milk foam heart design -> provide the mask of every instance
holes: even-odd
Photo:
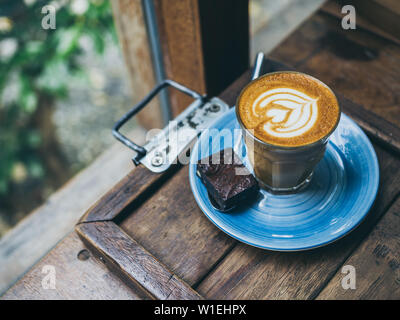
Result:
[[[303,93],[297,90],[288,88],[275,88],[267,91],[261,94],[254,102],[252,106],[252,111],[255,116],[260,116],[265,120],[263,128],[266,133],[272,136],[283,138],[295,137],[303,134],[312,128],[316,122],[318,117],[318,108],[317,99],[314,99]]]
[[[253,81],[243,89],[238,98],[236,109],[239,121],[242,122],[244,128],[249,130],[249,134],[253,135],[261,141],[271,145],[290,147],[310,145],[318,141],[323,142],[336,126],[340,117],[340,108],[336,97],[330,88],[318,80],[308,75],[296,72],[284,71],[267,74]]]

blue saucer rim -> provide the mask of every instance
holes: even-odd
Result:
[[[201,134],[194,146],[189,167],[189,180],[192,192],[197,204],[209,220],[219,229],[231,237],[241,242],[254,247],[266,250],[280,252],[297,252],[320,248],[328,245],[341,239],[353,231],[364,221],[375,201],[379,187],[380,176],[379,163],[376,153],[368,137],[355,121],[350,118],[346,114],[342,113],[340,118],[347,118],[356,130],[359,130],[364,142],[372,157],[375,179],[372,181],[374,188],[371,192],[370,201],[362,209],[364,212],[360,218],[350,227],[336,237],[312,246],[303,246],[296,248],[279,248],[259,245],[247,241],[231,233],[223,228],[207,213],[208,209],[204,205],[202,199],[197,199],[201,196],[193,191],[197,189],[194,179],[196,178],[194,164],[192,157],[197,153],[198,143],[201,139]],[[234,106],[216,119],[209,127],[211,128],[215,128],[217,123],[234,111]]]

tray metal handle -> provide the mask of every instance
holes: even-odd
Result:
[[[145,107],[157,94],[163,89],[170,86],[188,95],[197,100],[205,100],[206,97],[193,90],[190,89],[172,80],[167,79],[152,89],[150,93],[123,116],[117,121],[113,127],[112,132],[115,138],[129,148],[133,150],[139,155],[134,159],[138,160],[146,155],[147,151],[144,147],[138,145],[124,135],[119,131],[124,124],[135,115]]]

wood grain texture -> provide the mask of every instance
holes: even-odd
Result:
[[[161,181],[167,173],[157,174],[153,173],[141,164],[133,169],[110,190],[91,207],[87,211],[84,216],[80,220],[80,222],[87,222],[111,220],[116,216],[121,213],[121,211],[129,205],[133,205],[133,202],[138,199],[143,192],[147,190],[158,181]],[[169,170],[175,170],[172,166]]]
[[[356,8],[357,15],[362,16],[376,26],[383,30],[400,39],[400,4],[398,0],[371,0],[367,1],[359,0],[352,0],[350,1],[341,1],[341,3],[351,4]]]
[[[21,299],[27,300],[48,299],[103,299],[110,300],[119,299],[123,300],[130,299],[149,299],[142,292],[129,287],[115,275],[107,269],[105,265],[89,253],[86,260],[82,260],[78,259],[78,254],[83,250],[87,251],[77,234],[73,232],[60,242],[56,247],[9,290],[0,299],[8,300]],[[56,273],[56,278],[55,289],[43,289],[42,282],[47,273],[42,273],[43,266],[54,266]]]
[[[342,279],[346,275],[341,273],[341,268],[336,274],[318,296],[317,299],[392,299],[400,300],[400,236],[399,232],[400,228],[400,198],[398,198],[382,219],[374,228],[370,235],[361,245],[343,264],[354,266],[356,273],[356,288],[344,290],[341,284]]]
[[[4,236],[0,240],[0,295],[28,270],[72,230],[79,219],[86,210],[131,170],[132,164],[130,160],[132,152],[120,144],[115,144],[100,156],[89,166],[70,180],[67,184],[51,195],[45,203],[30,214]]]
[[[121,230],[115,223],[110,221],[106,222],[100,222],[84,223],[77,226],[76,230],[81,238],[89,247],[93,247],[97,250],[110,269],[117,273],[122,273],[127,279],[148,291],[150,295],[158,299],[168,300],[185,299],[201,299],[201,296],[189,286],[166,268],[155,258],[140,245]]]
[[[147,33],[144,15],[141,0],[111,0],[116,29],[117,29],[119,39],[131,84],[134,103],[138,103],[156,84],[153,68],[153,63]],[[137,117],[140,123],[147,129],[154,128],[162,128],[163,122],[159,100],[156,97],[145,109],[138,113]]]
[[[384,150],[375,145],[381,169],[381,183],[379,193],[372,209],[359,227],[348,236],[326,247],[304,252],[286,253],[272,252],[254,248],[243,244],[238,244],[197,288],[198,292],[207,298],[216,299],[311,299],[315,298],[333,276],[350,254],[365,237],[379,219],[386,211],[399,192],[400,178],[400,173],[397,169],[400,165],[400,160]]]
[[[358,29],[364,29],[376,34],[385,39],[393,42],[400,45],[400,39],[394,36],[389,32],[385,31],[362,15],[358,14],[356,20],[356,24]],[[325,13],[327,13],[339,19],[342,19],[344,15],[341,12],[342,6],[345,4],[341,4],[336,0],[330,0],[320,9]],[[389,0],[392,1],[398,1],[396,0]]]
[[[201,93],[206,93],[211,96],[217,95],[244,72],[249,68],[249,37],[248,0],[154,0],[157,16],[158,26],[163,54],[164,65],[167,77],[179,82]],[[172,113],[175,117],[191,102],[191,98],[174,90],[170,90]]]
[[[235,241],[231,238],[226,236],[207,219],[198,207],[188,186],[188,167],[186,166],[179,171],[156,192],[139,208],[127,216],[120,225],[128,234],[154,255],[174,273],[191,285],[195,284],[200,279],[230,250]]]
[[[204,58],[202,50],[202,44],[200,26],[200,20],[197,0],[155,0],[154,2],[158,23],[158,28],[163,54],[163,58],[166,77],[178,82],[202,94],[206,93],[206,87],[204,69]],[[182,93],[175,90],[169,90],[171,103],[172,113],[174,117],[176,116],[190,104],[193,99]]]
[[[368,135],[395,153],[400,154],[400,128],[392,123],[386,120],[378,115],[351,101],[340,94],[336,94],[340,105],[343,112],[350,116],[354,120],[357,122]],[[294,69],[281,63],[271,60],[267,60],[264,68],[264,72],[271,72]]]
[[[369,31],[361,28],[349,31],[343,30],[338,18],[320,11],[308,20],[295,32],[271,53],[270,57],[283,62],[299,70],[313,75],[327,84],[337,93],[343,95],[354,102],[375,113],[400,128],[400,72],[400,46]]]

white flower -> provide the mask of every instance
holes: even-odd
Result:
[[[88,9],[89,8],[89,4],[87,0],[73,0],[71,3],[70,7],[72,12],[75,14],[79,15],[83,15]]]
[[[55,0],[51,1],[48,5],[53,6],[56,10],[57,11],[61,9],[63,7],[67,5],[68,0]]]
[[[29,6],[33,5],[36,1],[37,0],[24,0],[25,5]]]
[[[16,39],[14,38],[7,38],[1,41],[0,42],[0,59],[4,61],[5,61],[12,57],[16,51],[18,46],[18,43]]]
[[[0,104],[0,108],[4,106],[6,106],[10,105],[18,100],[19,94],[19,90],[18,79],[17,75],[14,71],[8,78],[3,89],[3,92],[1,96]]]

